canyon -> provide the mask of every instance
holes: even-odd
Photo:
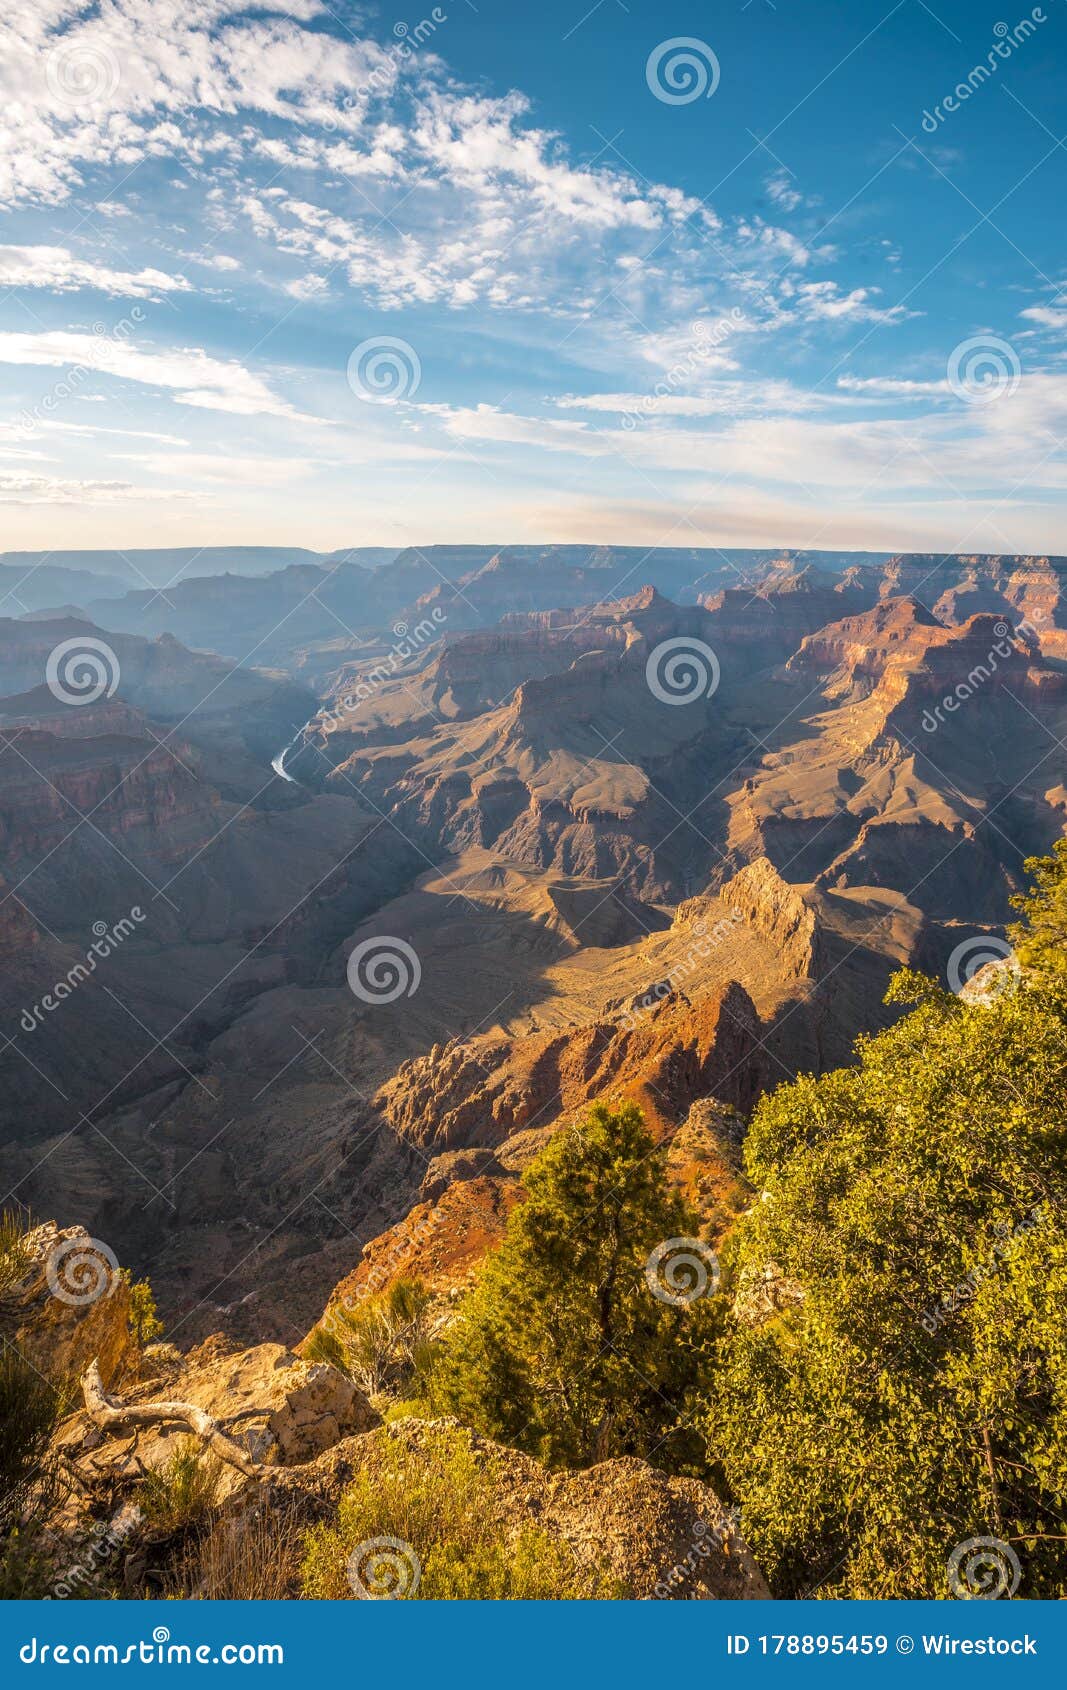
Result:
[[[6,1203],[101,1239],[154,1286],[170,1340],[186,1348],[223,1326],[242,1344],[298,1344],[337,1294],[413,1269],[445,1295],[464,1283],[522,1196],[522,1169],[553,1132],[594,1100],[633,1099],[670,1151],[672,1174],[717,1238],[747,1199],[736,1154],[755,1098],[784,1079],[848,1061],[856,1034],[887,1024],[883,993],[893,969],[910,965],[952,982],[954,956],[997,953],[1030,857],[1061,837],[1067,815],[1067,559],[1035,557],[814,554],[519,545],[218,559],[211,575],[154,554],[137,585],[105,559],[0,560],[5,570],[37,570],[0,622],[0,1184]],[[103,650],[107,684],[72,699],[48,680],[57,648]]]

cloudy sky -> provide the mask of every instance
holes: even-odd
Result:
[[[0,547],[233,543],[339,545],[526,540],[1067,552],[1067,277],[1062,246],[1067,18],[1064,0],[1016,12],[973,0],[724,0],[719,4],[642,0],[447,0],[439,6],[300,0],[243,7],[215,0],[13,0],[0,23]]]

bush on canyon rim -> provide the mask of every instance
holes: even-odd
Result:
[[[165,1463],[148,1471],[138,1489],[136,1500],[145,1518],[161,1531],[177,1534],[200,1524],[214,1507],[221,1477],[219,1462],[194,1439],[185,1439]]]
[[[330,1310],[325,1324],[314,1331],[303,1351],[309,1360],[327,1361],[346,1373],[369,1398],[398,1397],[418,1383],[430,1363],[432,1294],[419,1279],[400,1279],[382,1292],[370,1295],[351,1308],[339,1303]]]
[[[560,1130],[523,1174],[528,1199],[511,1212],[502,1246],[490,1256],[446,1343],[431,1383],[433,1405],[486,1433],[557,1465],[584,1465],[622,1454],[640,1455],[675,1470],[700,1468],[703,1445],[687,1424],[691,1390],[702,1375],[723,1318],[718,1297],[707,1296],[681,1307],[654,1296],[644,1271],[651,1251],[663,1241],[694,1236],[698,1225],[666,1182],[664,1149],[653,1142],[635,1105],[612,1109],[596,1105],[580,1123]]]
[[[44,1533],[45,1520],[56,1499],[55,1461],[49,1445],[56,1427],[67,1406],[67,1394],[63,1387],[47,1379],[9,1340],[8,1328],[16,1323],[9,1295],[30,1264],[25,1242],[26,1227],[17,1213],[0,1214],[0,1599],[35,1598],[46,1594],[53,1572]]]
[[[1023,913],[1024,921],[1009,929],[1018,960],[1028,971],[1033,979],[1050,986],[1067,986],[1067,838],[1056,841],[1051,856],[1027,859],[1025,866],[1036,882],[1032,890],[1013,899],[1013,905]]]
[[[526,1600],[574,1600],[613,1597],[624,1593],[599,1568],[578,1564],[568,1547],[531,1526],[512,1534],[494,1516],[494,1461],[480,1464],[471,1447],[469,1435],[457,1427],[427,1427],[420,1447],[410,1447],[383,1427],[369,1439],[362,1466],[340,1501],[336,1526],[316,1526],[306,1535],[302,1595],[311,1598],[351,1598],[361,1592],[417,1600],[503,1599]]]
[[[757,1110],[745,1150],[749,1171],[765,1195],[739,1226],[737,1267],[740,1290],[772,1272],[802,1288],[803,1298],[757,1325],[738,1323],[705,1416],[710,1445],[742,1506],[745,1535],[778,1594],[937,1598],[962,1593],[948,1566],[954,1551],[976,1539],[996,1539],[983,1576],[969,1547],[960,1552],[958,1578],[1032,1598],[1061,1595],[1067,1575],[1067,1057],[1067,996],[1006,974],[1002,993],[970,1004],[917,975],[897,975],[889,998],[918,1006],[889,1032],[859,1042],[860,1066],[782,1086]]]

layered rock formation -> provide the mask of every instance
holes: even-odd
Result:
[[[532,1127],[544,1127],[594,1101],[627,1098],[640,1102],[651,1125],[666,1127],[682,1118],[695,1098],[711,1094],[749,1109],[760,1089],[762,1070],[757,1051],[759,1024],[753,1005],[743,989],[733,983],[723,993],[692,1002],[681,992],[644,1012],[625,1012],[621,1019],[510,1042],[474,1041],[434,1048],[427,1056],[403,1065],[375,1100],[398,1133],[418,1144],[445,1147],[497,1146]]]

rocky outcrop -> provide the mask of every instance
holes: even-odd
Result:
[[[168,748],[161,747],[134,712],[127,711],[123,731],[113,733],[105,720],[95,720],[96,705],[54,720],[45,731],[11,717],[0,731],[0,848],[9,864],[35,864],[66,841],[78,816],[92,815],[94,829],[120,842],[140,835],[162,863],[199,849],[219,828],[220,795],[198,779],[191,747],[180,739]],[[113,717],[113,709],[105,705],[101,717]],[[7,746],[17,746],[17,754],[3,755]]]
[[[96,1359],[105,1384],[123,1378],[135,1365],[137,1350],[129,1331],[130,1291],[111,1252],[79,1226],[60,1229],[51,1220],[30,1231],[25,1238],[26,1269],[0,1302],[0,1331],[42,1374],[70,1384]]]
[[[353,1431],[365,1431],[378,1422],[376,1414],[352,1382],[327,1363],[303,1361],[280,1344],[265,1344],[187,1368],[180,1385],[182,1395],[218,1418],[239,1423],[244,1441],[259,1463],[292,1465],[309,1461]]]
[[[804,638],[786,666],[790,673],[828,678],[831,691],[866,683],[868,689],[882,679],[890,662],[907,657],[921,660],[932,641],[945,633],[944,625],[917,598],[888,598],[864,613],[829,622]]]
[[[670,1477],[638,1458],[612,1459],[580,1472],[549,1472],[528,1456],[472,1433],[465,1433],[476,1461],[492,1478],[491,1520],[505,1539],[534,1527],[571,1550],[576,1560],[606,1571],[630,1600],[768,1600],[771,1593],[742,1535],[737,1514],[728,1510],[710,1487],[692,1479]],[[275,1506],[292,1502],[313,1516],[330,1518],[345,1486],[365,1462],[364,1440],[356,1438],[341,1443],[309,1467],[279,1475],[274,1490]],[[444,1428],[457,1430],[456,1422],[407,1418],[390,1422],[384,1434],[406,1449],[417,1451]]]
[[[517,1179],[507,1176],[483,1173],[449,1183],[438,1197],[417,1203],[401,1221],[365,1245],[357,1266],[333,1289],[324,1319],[335,1304],[352,1307],[403,1279],[419,1279],[433,1293],[446,1296],[466,1288],[476,1267],[503,1236],[509,1212],[523,1195]]]
[[[785,1275],[777,1263],[769,1262],[758,1269],[750,1269],[743,1272],[736,1288],[733,1304],[733,1312],[736,1318],[745,1324],[758,1326],[776,1318],[779,1314],[801,1304],[805,1298],[805,1291],[798,1281]]]
[[[871,720],[878,729],[891,732],[895,723],[912,733],[934,731],[976,693],[987,703],[1006,689],[1030,703],[1067,693],[1067,676],[1040,660],[1036,631],[1016,630],[1014,615],[975,614],[959,626],[947,626],[916,598],[886,598],[870,612],[827,625],[805,639],[786,666],[787,672],[819,679],[828,697],[872,697],[880,712]]]
[[[371,1430],[380,1419],[349,1378],[327,1363],[305,1361],[276,1343],[230,1353],[228,1346],[207,1344],[166,1366],[162,1378],[152,1379],[151,1357],[142,1366],[149,1378],[128,1393],[104,1397],[92,1387],[91,1368],[83,1381],[86,1404],[61,1425],[57,1445],[78,1470],[115,1487],[135,1485],[145,1470],[164,1466],[183,1442],[199,1443],[204,1455],[221,1454],[217,1491],[222,1497],[250,1484],[256,1487],[277,1468],[305,1466],[352,1434]]]
[[[882,569],[881,595],[914,594],[944,622],[960,625],[978,613],[1007,618],[1013,625],[1024,620],[1030,625],[1047,656],[1063,656],[1067,625],[1065,590],[1067,583],[1067,557],[982,554],[898,554]]]
[[[814,630],[845,615],[865,610],[876,601],[877,579],[852,574],[840,583],[829,575],[810,568],[776,570],[759,589],[734,586],[700,600],[709,612],[709,639],[718,651],[742,654],[746,665],[761,668],[783,663]]]
[[[694,1001],[680,992],[644,1011],[625,1011],[617,1021],[602,1021],[562,1032],[537,1034],[514,1040],[453,1041],[403,1065],[374,1100],[396,1131],[419,1145],[453,1149],[466,1146],[498,1146],[520,1130],[546,1125],[593,1102],[628,1097],[640,1103],[653,1130],[678,1123],[696,1097],[712,1094],[747,1110],[761,1087],[762,1067],[758,1052],[759,1022],[750,998],[733,983]]]
[[[703,1235],[718,1243],[751,1199],[751,1190],[743,1170],[742,1148],[747,1124],[739,1112],[711,1097],[696,1100],[685,1119],[669,1138],[666,1169],[669,1182],[679,1191],[690,1210],[700,1216]]]
[[[773,944],[790,978],[803,979],[816,976],[823,961],[817,913],[800,888],[787,883],[766,858],[760,858],[743,869],[721,889],[721,900]]]
[[[432,1203],[443,1196],[451,1184],[475,1179],[482,1176],[503,1177],[506,1171],[494,1152],[483,1147],[472,1147],[467,1149],[445,1152],[435,1157],[428,1165],[419,1190],[420,1199]]]

